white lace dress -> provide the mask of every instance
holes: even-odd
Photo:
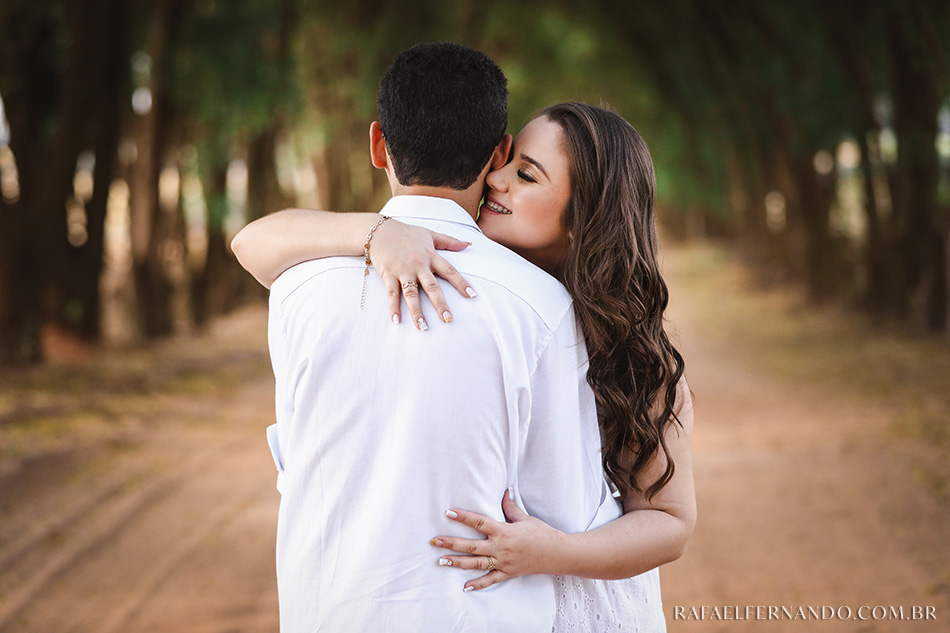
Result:
[[[599,633],[611,631],[646,633],[665,633],[666,625],[662,606],[658,568],[635,577],[621,580],[598,580],[569,576],[555,576],[555,592],[556,610],[552,632],[557,633]]]

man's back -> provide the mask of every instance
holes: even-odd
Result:
[[[550,631],[554,593],[550,577],[534,576],[510,580],[489,590],[463,595],[462,584],[477,573],[437,566],[438,551],[428,543],[436,534],[480,535],[444,517],[447,507],[464,507],[503,520],[499,497],[512,485],[531,512],[566,530],[585,529],[601,500],[599,442],[592,418],[577,422],[581,411],[594,411],[583,376],[584,348],[578,338],[568,295],[551,278],[479,234],[465,211],[448,200],[398,195],[383,212],[474,242],[472,248],[448,256],[479,292],[477,300],[456,300],[452,325],[435,324],[426,332],[386,321],[385,292],[375,275],[369,276],[365,310],[359,308],[363,271],[361,258],[336,258],[303,264],[282,275],[272,287],[270,341],[277,382],[278,424],[268,434],[281,471],[278,484],[282,497],[278,531],[278,571],[282,631]]]

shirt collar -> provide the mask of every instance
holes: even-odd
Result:
[[[430,219],[445,221],[468,227],[477,231],[481,232],[474,219],[457,203],[448,199],[428,196],[414,195],[399,195],[391,198],[379,213],[396,218]]]

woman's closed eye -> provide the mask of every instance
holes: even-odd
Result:
[[[523,180],[530,183],[538,182],[523,170],[519,169],[517,172],[518,177]]]

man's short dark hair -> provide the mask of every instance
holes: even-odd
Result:
[[[429,43],[415,46],[401,53],[392,63],[380,82],[377,102],[380,124],[393,165],[396,178],[401,184],[448,187],[461,190],[475,182],[507,128],[507,80],[498,66],[483,53],[454,43]]]

